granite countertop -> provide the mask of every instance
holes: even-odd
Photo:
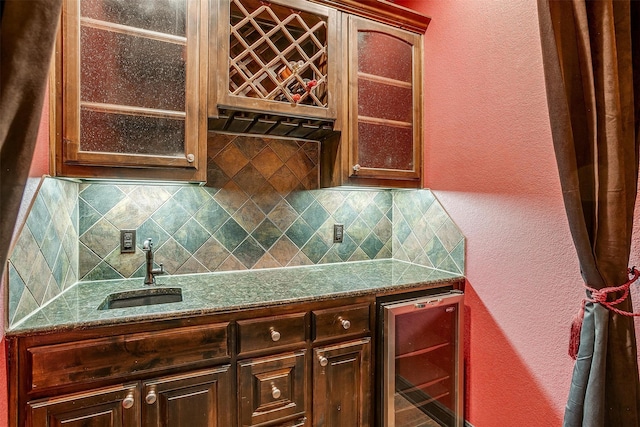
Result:
[[[328,299],[392,291],[462,279],[461,275],[401,261],[387,259],[383,260],[351,262],[308,266],[170,276],[166,275],[156,276],[156,288],[177,287],[182,289],[183,301],[145,306],[99,310],[98,306],[112,293],[148,288],[142,278],[104,281],[78,282],[52,301],[6,331],[7,335],[19,335],[68,329],[121,324],[141,320],[180,318],[224,311],[281,305],[289,303]]]

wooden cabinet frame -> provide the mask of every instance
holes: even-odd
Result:
[[[328,99],[326,108],[311,105],[299,104],[233,95],[229,93],[229,80],[230,36],[229,32],[230,12],[230,0],[210,0],[212,9],[210,26],[212,32],[209,55],[210,59],[209,82],[209,116],[218,117],[218,107],[234,110],[270,112],[276,115],[288,115],[296,117],[307,117],[332,119],[336,117],[336,99],[338,75],[340,71],[340,67],[336,60],[338,56],[338,14],[336,10],[319,4],[315,4],[304,0],[278,0],[269,2],[284,7],[307,12],[324,18],[327,22],[327,85]],[[250,55],[260,56],[249,47]],[[281,55],[277,56],[282,60]]]

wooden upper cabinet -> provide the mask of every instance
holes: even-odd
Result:
[[[65,0],[55,73],[55,118],[56,174],[61,176],[174,179],[200,181],[206,180],[206,68],[208,5],[207,0],[159,0],[151,2],[132,2],[128,0]]]
[[[350,15],[348,25],[348,48],[349,62],[348,139],[349,145],[347,169],[349,183],[398,187],[420,187],[422,171],[422,41],[421,35]]]
[[[209,115],[218,117],[219,110],[231,110],[267,112],[282,116],[324,118],[334,119],[336,115],[335,90],[338,70],[333,55],[337,45],[337,10],[302,0],[279,0],[266,2],[258,0],[211,0],[211,9],[218,10],[211,15],[212,40],[209,58],[217,65],[210,68],[210,82]]]

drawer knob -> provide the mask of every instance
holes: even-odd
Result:
[[[281,391],[273,384],[271,384],[271,392],[273,399],[279,399],[281,395]]]
[[[320,366],[325,367],[328,365],[328,360],[327,358],[323,356],[319,356],[318,361],[319,359]]]
[[[277,331],[272,328],[271,329],[270,335],[273,342],[276,342],[280,340],[281,336],[281,334]]]
[[[157,394],[155,390],[153,389],[151,390],[150,390],[146,396],[145,400],[147,404],[151,405],[157,402]]]
[[[123,408],[125,409],[129,409],[133,407],[135,400],[134,402],[134,397],[132,392],[131,392],[123,399],[122,404]]]
[[[338,318],[342,326],[345,330],[348,330],[351,326],[351,325],[350,321],[341,317]]]

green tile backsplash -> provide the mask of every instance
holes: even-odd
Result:
[[[8,302],[8,319],[11,324],[21,319],[58,295],[78,281],[78,217],[79,213],[78,202],[78,183],[49,178],[42,181],[30,208],[27,218],[15,243],[8,264],[9,297]]]
[[[429,190],[364,190],[318,189],[318,144],[312,142],[215,134],[209,139],[208,182],[206,186],[190,185],[119,184],[92,182],[79,183],[52,178],[44,179],[10,258],[9,267],[9,323],[14,324],[77,281],[144,276],[145,257],[140,248],[147,237],[153,240],[156,263],[162,263],[168,275],[281,267],[389,258],[393,258],[457,273],[464,272],[464,237]],[[137,251],[132,254],[120,254],[119,235],[121,229],[137,229]],[[333,227],[336,223],[344,225],[344,243],[333,243]]]

